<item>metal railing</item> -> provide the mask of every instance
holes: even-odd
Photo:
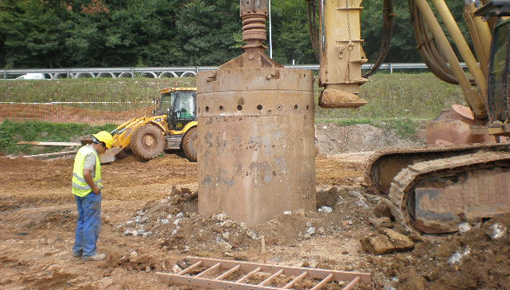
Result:
[[[214,70],[219,68],[216,66],[190,66],[188,67],[136,67],[88,68],[66,68],[44,69],[4,69],[0,70],[4,80],[15,79],[28,74],[42,74],[40,78],[51,79],[74,78],[133,78],[138,77],[161,78],[174,78],[195,76],[199,71]],[[392,74],[394,71],[411,70],[428,70],[427,66],[423,63],[385,63],[378,69],[387,71]],[[319,70],[319,65],[315,64],[309,65],[285,65],[286,68],[306,69],[315,71]],[[362,67],[363,71],[371,68],[372,64],[364,64]],[[464,63],[460,64],[465,67]]]

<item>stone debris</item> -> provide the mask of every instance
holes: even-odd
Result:
[[[327,206],[323,206],[317,210],[319,211],[317,212],[322,212],[328,214],[333,212],[332,208]]]
[[[397,290],[397,288],[395,288],[395,283],[396,285],[399,281],[398,277],[393,277],[385,281],[384,285],[383,290]]]
[[[256,240],[257,238],[257,234],[252,230],[246,230],[246,233],[251,239]]]
[[[230,251],[233,247],[229,243],[222,239],[218,237],[217,240],[217,242],[220,248],[224,251]]]
[[[467,246],[464,250],[460,252],[456,252],[450,257],[449,262],[450,264],[454,264],[460,262],[464,256],[467,256],[471,251],[469,247]]]
[[[470,223],[467,222],[459,224],[458,228],[460,233],[464,233],[470,231],[472,229],[472,225],[471,227]]]
[[[133,232],[133,230],[129,230],[129,229],[125,231],[124,234],[126,236],[130,236],[134,235]]]
[[[227,220],[229,218],[227,214],[223,213],[219,213],[219,214],[214,215],[212,218],[216,220],[221,222]]]
[[[491,237],[492,240],[495,240],[503,237],[507,234],[508,230],[504,225],[498,223],[494,223],[496,224],[491,225],[488,230],[487,233],[488,236]]]
[[[376,227],[392,227],[392,223],[390,218],[388,217],[382,217],[378,218],[370,218],[369,220],[370,224],[371,224]]]
[[[172,268],[172,272],[175,273],[180,273],[178,272],[182,271],[181,267],[177,266],[179,265],[174,265]]]
[[[348,190],[348,194],[352,196],[357,198],[358,201],[356,203],[358,206],[366,209],[370,209],[369,205],[367,204],[367,200],[359,190],[355,190],[351,189],[352,190]]]
[[[385,228],[381,230],[381,232],[377,234],[372,234],[365,236],[361,238],[362,247],[366,251],[377,255],[390,253],[398,251],[406,251],[410,250],[414,248],[414,242],[407,236],[399,233],[393,230]]]

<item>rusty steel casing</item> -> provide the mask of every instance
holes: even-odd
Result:
[[[221,68],[216,71],[200,72],[197,77],[198,99],[198,134],[199,196],[198,207],[200,215],[208,215],[224,212],[236,220],[252,226],[287,211],[294,211],[298,209],[315,210],[314,115],[313,76],[311,71],[268,67],[251,69],[241,68]]]

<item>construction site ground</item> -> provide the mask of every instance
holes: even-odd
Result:
[[[287,212],[253,228],[232,220],[227,215],[200,216],[197,211],[197,164],[189,162],[176,150],[149,162],[140,162],[132,156],[103,166],[103,180],[102,227],[97,248],[108,257],[103,261],[84,261],[71,255],[77,214],[75,202],[70,190],[73,160],[72,156],[43,160],[0,155],[0,289],[195,289],[188,286],[170,285],[160,279],[156,272],[175,272],[186,266],[183,261],[188,256],[199,256],[294,266],[364,272],[372,273],[373,283],[360,285],[355,289],[510,289],[510,239],[508,233],[495,240],[488,235],[489,227],[496,223],[509,227],[510,219],[504,218],[486,220],[466,232],[439,236],[410,237],[415,241],[414,248],[382,255],[373,255],[363,249],[360,239],[368,235],[377,235],[386,227],[405,234],[401,226],[394,222],[380,223],[374,221],[389,214],[382,197],[374,194],[364,186],[365,162],[374,151],[390,147],[423,146],[420,142],[403,140],[387,131],[365,125],[342,127],[332,124],[317,124],[316,132],[319,152],[316,157],[317,210],[312,212]],[[266,253],[262,252],[261,239],[263,235],[266,245]],[[327,289],[340,289],[340,285],[330,285]]]

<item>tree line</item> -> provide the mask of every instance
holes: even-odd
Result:
[[[239,12],[239,1],[235,0],[0,0],[0,68],[33,68],[143,66],[196,66],[219,65],[241,54],[243,45]],[[307,18],[308,10],[307,0],[272,0],[272,20],[273,58],[280,63],[314,64],[318,63],[311,45]],[[395,32],[387,62],[421,62],[415,43],[408,9],[406,1],[395,1],[397,18]],[[362,36],[365,40],[364,46],[369,58],[378,50],[381,38],[382,14],[382,0],[364,0],[362,19]],[[450,0],[451,4],[458,7],[461,1]]]

